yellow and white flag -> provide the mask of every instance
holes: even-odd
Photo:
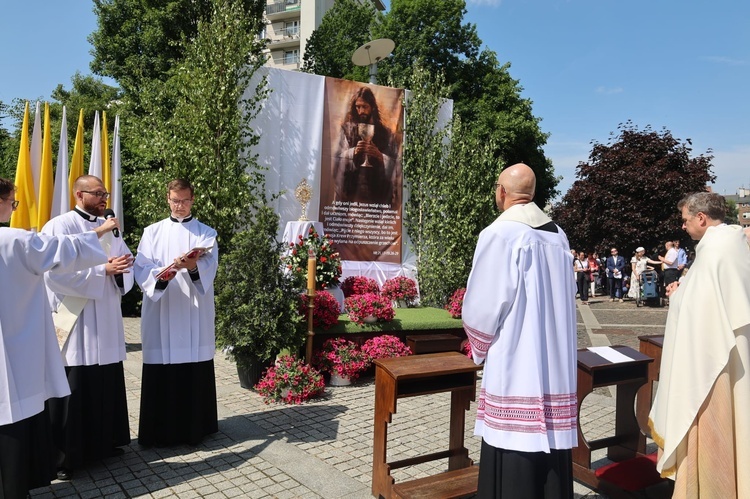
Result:
[[[69,176],[70,210],[76,205],[74,185],[76,179],[83,174],[84,144],[84,110],[81,108],[79,115],[79,120],[77,129],[73,155],[70,168]]]
[[[92,144],[89,169],[88,170],[88,175],[92,175],[102,179],[102,167],[101,136],[100,127],[99,112],[96,110],[92,139]]]
[[[106,115],[106,111],[102,111],[101,140],[101,159],[102,175],[101,179],[104,185],[106,191],[111,193],[111,180],[110,159],[110,155],[108,139],[108,135]],[[107,207],[111,207],[111,199],[107,199]]]
[[[20,142],[16,173],[14,182],[16,187],[16,199],[19,203],[17,209],[13,212],[10,222],[10,227],[30,230],[32,226],[36,226],[36,206],[34,193],[33,178],[30,165],[28,132],[29,112],[29,103],[27,102],[25,108],[20,137]]]
[[[122,192],[121,169],[120,140],[119,134],[120,128],[120,122],[119,115],[116,115],[113,134],[112,156],[112,174],[111,179],[112,183],[110,201],[111,199],[111,207],[119,221],[121,234],[125,232],[123,213],[123,201]]]
[[[44,109],[44,130],[38,194],[38,209],[37,228],[40,231],[50,218],[53,189],[52,147],[51,127],[50,118],[49,103],[45,102]]]
[[[50,217],[53,218],[70,210],[70,191],[68,181],[68,154],[67,119],[65,106],[63,105],[61,130],[60,134],[59,149],[57,157],[57,166],[55,176],[54,189]]]

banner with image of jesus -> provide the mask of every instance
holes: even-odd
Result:
[[[319,219],[335,242],[343,260],[401,263],[403,178],[401,161],[403,140],[403,90],[326,77],[325,89],[321,161],[320,208]]]

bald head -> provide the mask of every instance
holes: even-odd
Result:
[[[510,207],[517,204],[526,204],[532,201],[535,193],[536,181],[535,175],[532,169],[524,163],[518,163],[504,169],[498,177],[498,186],[496,192],[496,200],[498,208],[502,210],[506,210]]]
[[[74,183],[74,191],[88,190],[92,188],[97,188],[103,186],[102,181],[98,177],[91,175],[82,175],[77,178]]]

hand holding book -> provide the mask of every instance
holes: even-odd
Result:
[[[193,268],[197,265],[197,260],[213,247],[196,247],[179,257],[175,258],[174,262],[163,269],[156,275],[156,280],[169,281],[174,277],[180,269],[185,268],[189,270]]]

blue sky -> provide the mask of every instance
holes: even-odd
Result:
[[[559,187],[564,193],[575,179],[575,168],[579,161],[587,161],[592,139],[605,144],[620,123],[630,120],[641,129],[648,125],[658,131],[666,127],[678,140],[692,139],[694,156],[713,149],[716,192],[733,195],[739,186],[750,187],[750,2],[734,0],[543,0],[468,0],[466,21],[477,25],[478,34],[488,48],[496,52],[501,63],[510,62],[510,73],[524,89],[522,95],[533,101],[533,114],[542,119],[541,129],[550,135],[545,151],[554,163],[556,175],[564,177]],[[0,100],[7,103],[14,98],[47,99],[58,82],[69,88],[74,71],[90,74],[91,47],[85,38],[97,27],[90,2],[83,0],[5,0],[0,21]],[[643,182],[649,181],[649,171],[643,171]]]

